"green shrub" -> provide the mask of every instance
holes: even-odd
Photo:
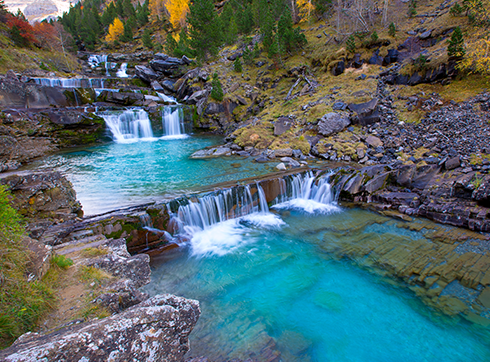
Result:
[[[450,9],[450,14],[454,16],[458,16],[462,14],[464,10],[464,9],[459,3],[455,3]]]
[[[60,268],[65,270],[67,269],[74,264],[72,260],[70,258],[66,258],[66,256],[62,255],[53,255],[53,256],[51,259],[51,265],[56,266]]]
[[[371,33],[371,41],[372,43],[376,43],[379,39],[379,37],[376,31],[373,31],[372,35]]]
[[[392,21],[389,26],[388,32],[391,37],[395,37],[396,35],[396,30],[397,32],[395,24]]]
[[[22,220],[18,213],[10,204],[9,195],[5,186],[1,185],[0,190],[0,349],[7,347],[18,337],[22,334],[33,329],[40,317],[47,313],[54,303],[55,299],[53,291],[43,281],[33,281],[29,283],[26,279],[27,269],[29,262],[29,252],[23,242],[25,235]]]
[[[352,35],[347,39],[346,44],[347,51],[349,51],[351,53],[355,52],[356,48],[355,40],[353,35]]]

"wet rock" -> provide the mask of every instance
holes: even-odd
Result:
[[[300,167],[302,165],[299,162],[289,157],[282,157],[280,160],[284,163],[288,163],[289,167],[294,168]]]
[[[287,169],[284,163],[281,163],[277,165],[276,168],[277,170],[281,171],[285,171]]]
[[[293,155],[293,151],[291,148],[287,148],[285,149],[278,149],[274,150],[274,153],[275,157],[290,157]]]
[[[328,113],[323,116],[320,120],[318,124],[318,132],[324,136],[328,136],[332,134],[337,133],[341,131],[350,125],[350,120],[346,117],[340,114],[331,112],[333,113]]]
[[[389,175],[390,175],[390,172],[385,172],[374,177],[363,186],[362,190],[367,192],[369,193],[373,193],[378,190],[382,188],[385,184]]]
[[[253,160],[259,163],[264,163],[270,161],[270,160],[267,156],[263,155],[260,156]]]
[[[134,105],[134,104],[143,102],[145,100],[145,96],[139,93],[117,92],[109,91],[105,90],[99,95],[98,99],[105,102],[114,103],[126,106]]]
[[[126,360],[143,361],[148,360],[183,361],[185,353],[189,350],[188,336],[194,327],[200,315],[200,309],[197,301],[166,294],[156,296],[111,317],[71,326],[46,335],[40,335],[36,333],[29,333],[22,336],[10,347],[0,352],[0,360],[31,362],[43,360],[54,361],[99,361],[108,360],[121,361]]]
[[[151,85],[152,89],[158,92],[159,91],[163,91],[164,89],[161,84],[158,81],[154,80],[156,81],[152,81],[150,85]]]
[[[364,175],[357,175],[353,177],[344,185],[343,190],[344,191],[352,195],[354,195],[360,192],[361,191],[361,187],[363,183],[364,179]]]
[[[346,109],[347,109],[347,104],[343,102],[339,101],[340,102],[336,102],[332,105],[332,109],[335,110],[342,110],[342,111]]]
[[[187,99],[186,103],[191,104],[196,104],[201,100],[208,97],[208,91],[206,90],[201,90],[196,92],[195,92]]]
[[[293,123],[292,120],[287,117],[279,117],[275,123],[274,124],[274,134],[275,136],[279,136],[290,129]]]

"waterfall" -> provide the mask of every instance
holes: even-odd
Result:
[[[163,124],[165,132],[164,133],[164,138],[182,138],[186,137],[184,124],[183,111],[181,107],[169,107],[164,107],[163,114]]]
[[[112,134],[113,139],[117,142],[122,143],[133,142],[142,139],[154,139],[150,121],[146,111],[139,109],[131,109],[121,112],[104,112],[99,114],[104,119]]]
[[[271,207],[275,209],[295,209],[310,213],[328,213],[340,210],[336,205],[332,188],[329,182],[329,175],[324,175],[316,178],[311,171],[303,174],[291,176],[286,182],[286,192],[276,199],[276,204]]]
[[[73,79],[65,78],[31,78],[35,83],[40,85],[50,87],[73,88],[104,88],[104,79],[96,78],[71,78]]]
[[[127,78],[128,76],[127,72],[126,74],[127,68],[127,63],[122,63],[120,69],[116,72],[116,76],[122,78]]]
[[[173,103],[177,104],[177,103],[176,99],[163,93],[159,92],[157,92],[158,97],[164,101],[164,102]]]
[[[94,54],[89,56],[88,61],[88,62],[92,69],[93,68],[97,67],[100,63],[107,63],[107,60],[108,56],[106,55],[102,55]]]

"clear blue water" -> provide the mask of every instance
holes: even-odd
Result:
[[[182,194],[200,190],[209,185],[263,175],[272,171],[275,164],[260,164],[238,157],[227,157],[208,159],[189,159],[192,153],[205,147],[222,143],[222,138],[214,136],[191,136],[183,139],[156,139],[131,143],[113,143],[61,153],[31,164],[29,168],[51,168],[63,172],[72,183],[82,204],[85,215],[96,214],[122,207],[161,199],[165,197],[171,198]]]
[[[403,236],[407,242],[414,238],[424,238],[423,234],[399,229],[393,222],[376,224],[377,215],[356,208],[319,215],[308,215],[295,211],[284,211],[279,215],[253,215],[241,220],[230,220],[195,234],[187,246],[159,256],[153,260],[152,281],[145,289],[151,294],[170,293],[200,300],[202,315],[191,335],[191,356],[206,356],[213,361],[226,361],[233,358],[247,359],[253,352],[259,361],[266,360],[267,350],[282,354],[280,361],[421,362],[477,362],[490,361],[490,352],[488,331],[470,324],[460,318],[444,317],[424,305],[414,294],[395,282],[388,282],[377,274],[364,269],[352,262],[332,258],[321,246],[325,243],[335,243],[338,236],[333,236],[335,231],[352,230],[345,236],[357,241],[366,235],[392,233]]]

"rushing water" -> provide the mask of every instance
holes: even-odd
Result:
[[[387,283],[378,276],[361,269],[351,262],[335,259],[322,249],[323,243],[335,243],[339,234],[334,231],[352,229],[348,236],[353,242],[369,235],[369,226],[377,221],[376,215],[362,210],[341,210],[333,204],[329,212],[315,213],[300,204],[294,204],[294,210],[283,211],[291,206],[281,205],[282,214],[256,213],[214,224],[194,231],[187,246],[159,256],[153,260],[152,281],[145,289],[151,294],[172,293],[200,300],[202,315],[190,338],[192,356],[206,356],[214,361],[224,361],[234,358],[247,359],[253,352],[260,362],[267,359],[271,351],[281,354],[281,361],[374,361],[399,362],[438,361],[443,362],[490,361],[489,339],[486,332],[461,320],[442,317],[422,304],[418,298],[395,283]],[[382,223],[378,229],[379,237],[386,233],[405,234],[407,240],[424,237],[422,233],[408,232]]]
[[[154,139],[130,143],[113,143],[66,152],[57,154],[33,163],[29,167],[45,169],[49,168],[62,171],[73,184],[86,215],[96,214],[125,206],[132,205],[200,190],[209,185],[267,174],[272,171],[275,164],[265,164],[255,163],[248,159],[232,157],[205,159],[189,159],[190,155],[199,149],[220,143],[222,138],[213,136],[190,136],[185,139]]]

